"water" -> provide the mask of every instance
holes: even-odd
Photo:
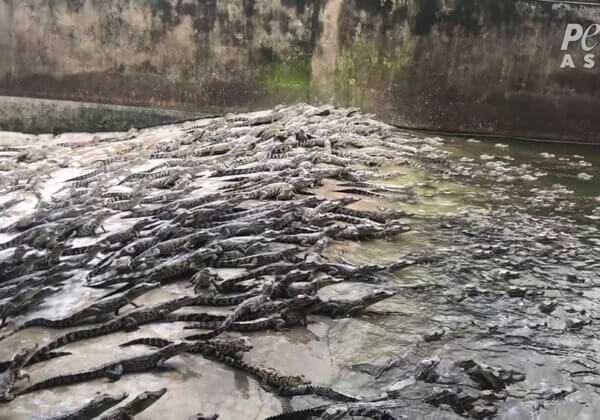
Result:
[[[443,147],[455,160],[464,157],[481,161],[481,155],[496,156],[486,162],[504,161],[515,167],[530,165],[529,173],[541,173],[537,181],[502,181],[489,177],[441,177],[426,169],[401,164],[385,169],[405,171],[406,175],[378,183],[395,185],[436,180],[435,188],[418,187],[415,196],[393,202],[367,197],[350,206],[357,209],[395,208],[416,214],[406,222],[414,229],[389,241],[332,243],[325,254],[333,260],[340,255],[354,263],[388,263],[406,254],[424,251],[447,253],[443,262],[399,270],[386,279],[398,286],[398,295],[375,305],[361,317],[336,320],[314,315],[308,328],[295,328],[289,332],[263,332],[249,334],[255,348],[244,358],[250,362],[279,369],[291,374],[303,374],[314,382],[356,394],[375,395],[388,386],[426,393],[430,386],[410,380],[419,361],[431,357],[440,357],[439,373],[444,381],[470,382],[454,363],[468,358],[525,373],[525,380],[508,386],[506,400],[498,402],[498,416],[507,419],[594,419],[599,408],[600,362],[595,356],[600,347],[595,328],[599,313],[598,269],[600,236],[594,216],[600,194],[600,157],[592,146],[527,143],[505,139],[473,143],[461,138],[443,137]],[[259,419],[287,410],[320,403],[315,397],[279,398],[265,391],[253,378],[197,356],[185,355],[171,359],[168,371],[122,377],[116,384],[102,380],[25,395],[0,407],[0,419],[27,419],[33,414],[71,408],[91,399],[97,392],[117,393],[126,390],[131,394],[166,386],[169,393],[136,419],[186,418],[194,412],[220,413],[222,419],[237,418]],[[150,324],[133,333],[118,333],[87,340],[60,349],[74,353],[60,362],[51,361],[35,365],[29,371],[36,381],[64,372],[87,368],[119,357],[147,351],[139,347],[118,348],[119,344],[137,337],[158,336],[172,339],[182,336],[179,324]],[[78,287],[80,279],[75,279],[37,311],[14,319],[16,323],[37,316],[57,316],[86,305],[106,292]],[[8,359],[16,349],[33,341],[45,343],[67,331],[33,328],[0,343],[0,359]],[[187,291],[181,282],[151,292],[136,301],[140,304],[156,303]],[[452,418],[457,416],[447,408],[405,408],[409,418]],[[43,191],[44,197],[58,190],[61,182],[82,172],[73,167],[55,172]],[[361,294],[368,286],[354,283],[323,288],[322,295]],[[32,209],[35,201],[29,194],[18,193],[27,200],[8,212],[1,225]],[[100,148],[76,152],[71,161],[82,165],[107,152]],[[142,133],[137,139],[147,145],[155,144],[169,132],[166,128]],[[550,314],[541,313],[537,306],[546,299],[556,299],[559,307]],[[537,202],[531,188],[556,190],[557,183],[573,193],[539,193],[542,202]],[[344,197],[328,182],[315,192],[331,198]],[[440,341],[426,342],[422,336],[441,327],[446,332]],[[359,368],[366,363],[376,368],[392,366],[376,377]],[[506,293],[510,286],[527,288],[527,297],[511,297]],[[592,323],[574,331],[566,324],[577,318]],[[592,165],[564,170],[565,164],[584,161]],[[468,296],[469,283],[480,289],[476,296]],[[560,390],[568,390],[566,397],[550,397]],[[424,289],[403,288],[415,284],[430,285]],[[593,176],[589,181],[577,176],[582,172]],[[503,269],[517,272],[516,277],[507,276]],[[539,153],[551,153],[556,157],[544,158]],[[547,241],[540,234],[557,235]],[[490,258],[480,257],[492,248]],[[122,227],[109,223],[110,231]],[[495,147],[496,143],[507,144],[508,148]]]

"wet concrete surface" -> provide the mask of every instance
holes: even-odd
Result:
[[[340,254],[353,263],[388,263],[409,252],[436,251],[444,254],[443,261],[398,271],[385,280],[399,287],[398,295],[376,305],[360,317],[335,320],[313,315],[309,326],[285,332],[248,333],[254,345],[245,360],[277,368],[289,374],[303,374],[316,383],[330,385],[352,394],[370,395],[412,377],[416,365],[424,358],[440,357],[441,382],[457,381],[467,387],[475,387],[454,365],[458,360],[473,359],[523,372],[526,380],[506,386],[506,399],[497,402],[499,419],[594,419],[599,408],[600,363],[595,356],[600,345],[595,329],[599,310],[598,276],[600,235],[595,217],[600,189],[596,164],[565,173],[563,163],[593,160],[588,151],[572,146],[559,157],[543,158],[511,142],[509,149],[452,138],[432,139],[437,148],[451,152],[447,162],[417,168],[399,164],[384,171],[401,170],[408,174],[378,183],[393,185],[432,181],[435,189],[424,187],[408,199],[392,202],[366,196],[349,207],[359,209],[392,208],[416,213],[414,218],[406,220],[414,230],[390,241],[347,242],[333,243],[325,252],[334,258]],[[26,419],[32,415],[73,407],[101,392],[127,392],[131,395],[166,386],[169,393],[136,419],[186,418],[194,412],[220,413],[222,419],[261,419],[286,410],[318,404],[315,397],[280,398],[265,391],[253,378],[193,354],[171,358],[168,371],[126,376],[116,383],[99,380],[22,396],[0,407],[0,419]],[[119,332],[64,347],[73,355],[33,366],[28,371],[37,380],[93,366],[115,358],[146,351],[141,347],[118,348],[118,344],[142,336],[181,337],[181,329],[173,323],[147,325],[132,333]],[[65,160],[67,167],[53,171],[41,190],[43,198],[52,196],[66,179],[83,173],[85,165],[137,144],[154,145],[182,128],[211,123],[211,120],[127,133],[104,134],[122,139],[105,145],[53,151],[46,159]],[[40,307],[13,320],[17,323],[38,316],[58,317],[88,304],[106,292],[82,287],[84,279],[75,277]],[[0,343],[0,359],[9,359],[17,349],[33,341],[44,343],[68,331],[31,328]],[[4,196],[27,199],[4,213],[0,221],[4,227],[33,209],[37,198],[26,192]],[[183,281],[147,293],[136,302],[149,305],[189,291]],[[409,407],[402,413],[410,418],[458,418],[449,408],[429,407],[414,411]],[[349,283],[322,289],[323,296],[359,293],[370,285]],[[75,134],[52,137],[50,144],[91,141],[93,134]],[[356,364],[387,365],[396,363],[378,377],[356,370]],[[313,193],[338,199],[346,194],[333,192],[335,185],[327,180]],[[511,168],[499,172],[486,156],[496,151]],[[550,314],[540,312],[539,305],[550,298],[558,301],[558,308]],[[442,327],[445,335],[438,341],[426,342],[422,336]],[[0,136],[0,144],[18,143],[20,136]],[[577,190],[573,195],[556,186],[557,181]],[[580,329],[569,326],[576,318],[586,321]],[[403,285],[426,284],[425,289],[403,289]],[[111,232],[126,225],[108,222],[107,226]],[[49,141],[28,136],[33,146]],[[578,174],[584,171],[595,176],[585,181]],[[135,167],[140,171],[153,166],[154,161]],[[29,168],[42,168],[45,161],[30,163]],[[204,192],[216,190],[216,184],[207,184]],[[416,384],[415,388],[428,390],[431,384]],[[476,161],[463,170],[465,158]],[[77,246],[98,240],[85,238]],[[528,181],[522,177],[536,177],[540,180]],[[509,173],[513,180],[500,179]],[[12,238],[2,235],[0,243]],[[524,288],[522,293],[511,288]]]

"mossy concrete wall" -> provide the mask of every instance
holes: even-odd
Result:
[[[532,0],[73,0],[0,0],[0,94],[148,106],[163,106],[201,110],[244,110],[300,101],[360,106],[394,124],[433,129],[600,142],[599,104],[600,74],[599,70],[559,69],[562,56],[560,45],[567,22],[600,23],[600,9],[545,4]]]

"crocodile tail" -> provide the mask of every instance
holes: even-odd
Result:
[[[79,330],[73,331],[60,337],[49,343],[43,348],[44,351],[48,351],[71,343],[82,339],[94,337],[105,333],[111,332],[111,330],[103,330],[102,327],[92,328],[93,329]]]
[[[234,367],[256,376],[262,379],[263,373],[257,368],[247,363],[240,359],[233,358],[222,353],[217,352],[215,355],[216,359],[223,363],[224,363],[232,367]]]
[[[73,353],[67,352],[52,352],[48,351],[44,352],[39,352],[39,351],[28,361],[27,366],[40,362],[50,360],[52,359],[70,355]]]
[[[49,378],[45,380],[36,383],[24,389],[18,393],[19,395],[41,390],[50,388],[78,383],[101,377],[102,373],[99,369],[94,371],[89,371],[67,375],[61,375]]]
[[[0,340],[3,340],[21,331],[31,327],[38,327],[58,328],[62,328],[68,326],[67,322],[63,320],[52,320],[44,318],[35,318],[30,320],[29,320],[20,325],[16,327],[11,331],[1,336],[0,335]]]
[[[184,329],[215,329],[219,327],[220,323],[218,323],[214,321],[200,321],[188,327],[184,327]]]
[[[7,242],[0,244],[0,250],[3,250],[11,248],[19,243],[14,239]]]
[[[160,338],[150,337],[141,338],[132,340],[122,344],[120,344],[120,347],[135,345],[145,345],[153,347],[157,347],[161,348],[166,346],[172,344],[172,342],[168,340]]]

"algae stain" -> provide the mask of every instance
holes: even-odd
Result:
[[[393,44],[389,41],[376,41],[372,39],[363,38],[355,41],[351,44],[343,47],[338,57],[336,70],[333,85],[335,92],[335,102],[341,105],[363,105],[368,94],[374,90],[381,91],[383,86],[393,86],[395,90],[408,88],[413,70],[415,50],[415,40],[408,26],[404,25],[400,31],[399,35],[393,37]]]
[[[259,89],[265,94],[284,102],[290,102],[302,100],[307,100],[310,96],[312,89],[311,55],[304,52],[294,50],[279,54],[273,52],[269,63],[263,65],[257,70],[256,83]]]

